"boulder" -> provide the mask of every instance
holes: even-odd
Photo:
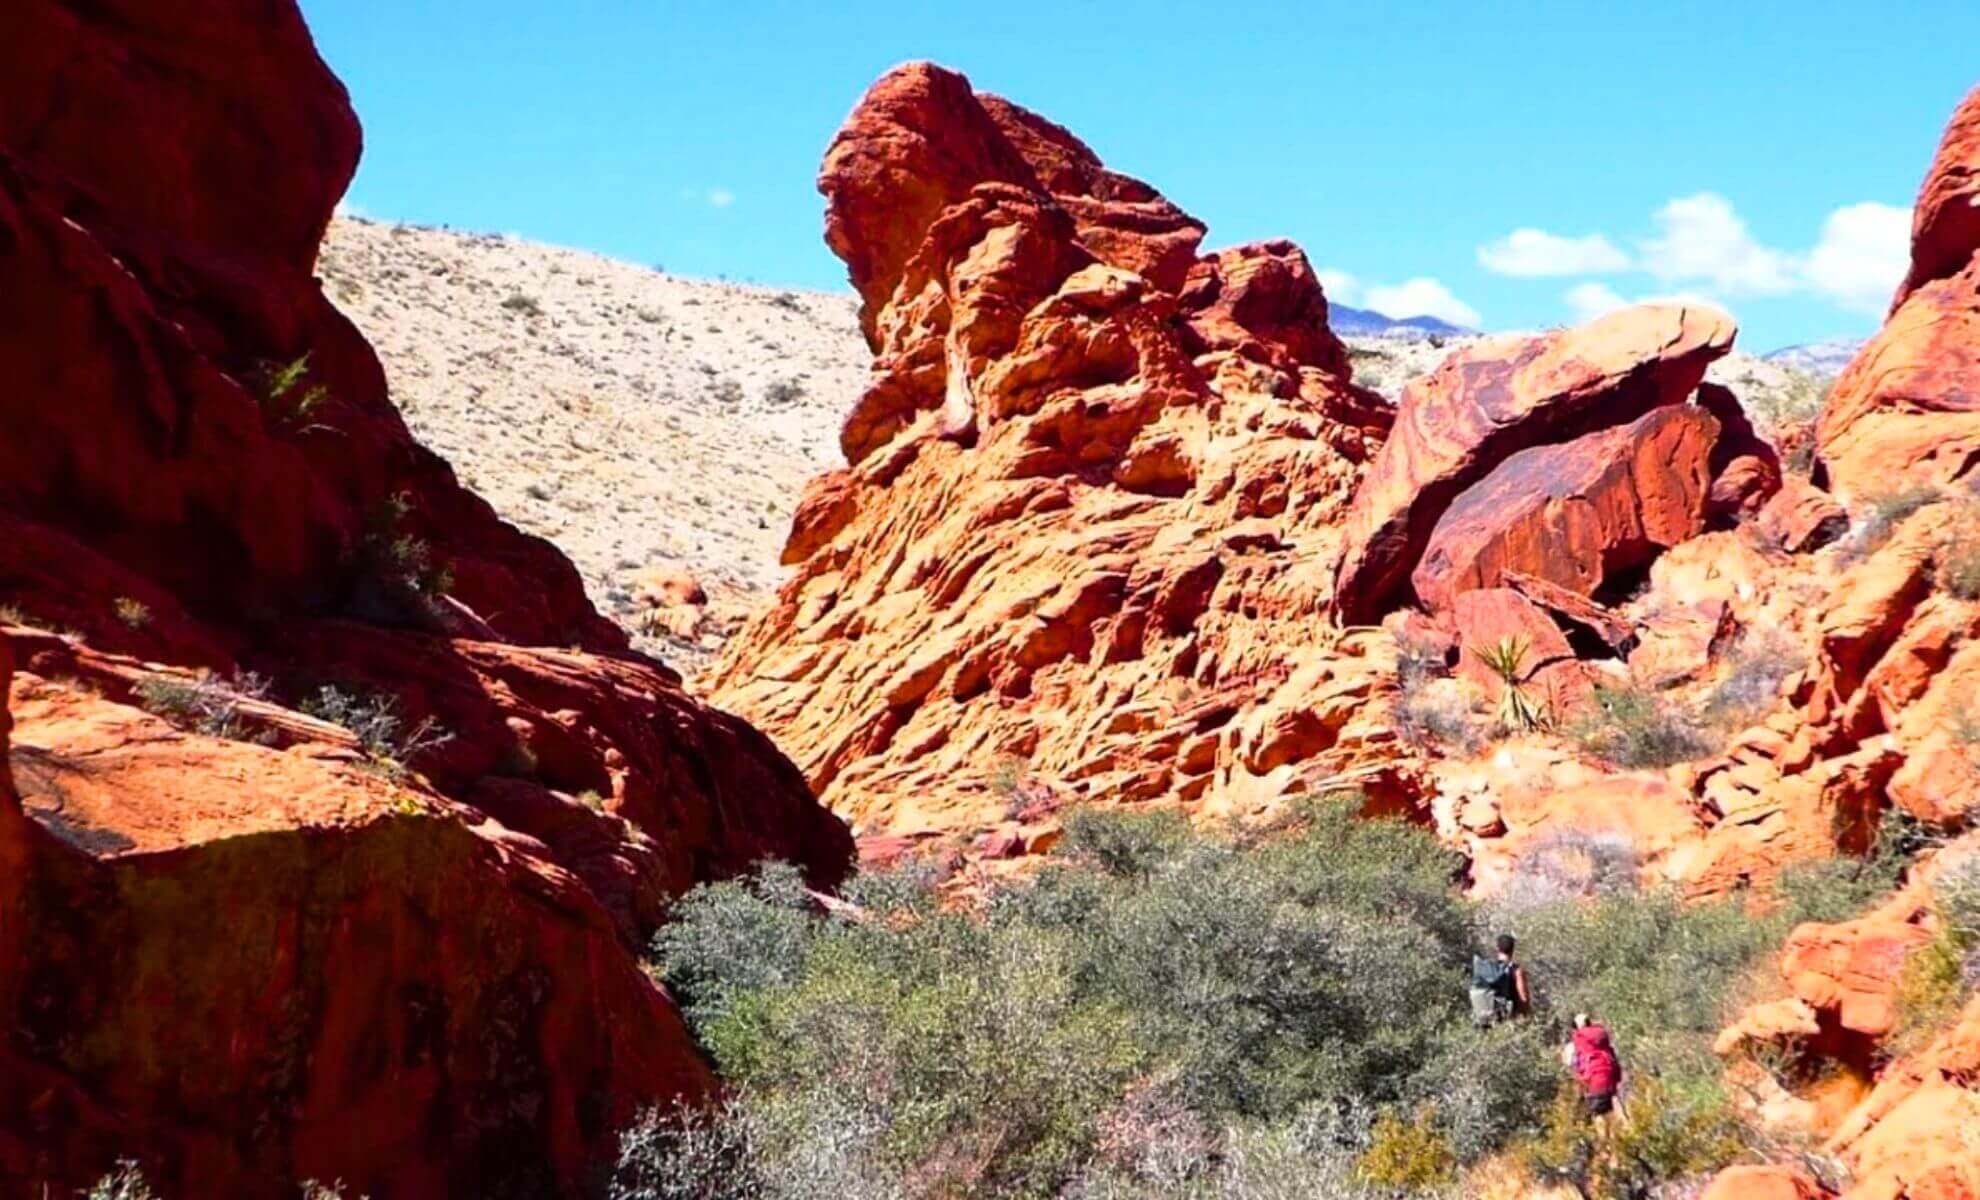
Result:
[[[1922,486],[1944,486],[1967,478],[1980,454],[1980,219],[1973,204],[1980,177],[1980,89],[1973,91],[1955,113],[1915,204],[1911,267],[1882,329],[1865,344],[1833,386],[1817,427],[1818,450],[1830,484],[1849,503]]]
[[[876,374],[841,431],[848,464],[808,488],[783,554],[794,573],[777,601],[732,638],[706,682],[713,699],[765,730],[798,761],[815,790],[870,837],[951,834],[968,846],[1005,823],[1011,769],[1073,802],[1181,804],[1193,813],[1252,819],[1318,783],[1349,777],[1401,808],[1419,799],[1393,723],[1394,646],[1385,635],[1327,627],[1330,559],[1350,492],[1390,421],[1385,405],[1351,383],[1316,275],[1299,249],[1279,240],[1196,256],[1202,229],[1147,186],[1110,171],[1068,133],[940,68],[912,63],[876,81],[835,137],[821,173],[829,245],[845,260],[866,312]]]
[[[1430,533],[1410,580],[1418,601],[1434,609],[1446,607],[1464,590],[1500,586],[1507,570],[1538,577],[1583,596],[1595,596],[1611,580],[1634,580],[1661,551],[1704,531],[1711,451],[1719,433],[1718,422],[1700,406],[1680,405],[1660,408],[1629,424],[1605,429],[1567,442],[1531,448],[1508,456],[1489,474],[1459,495],[1445,510]]]
[[[1745,1164],[1725,1169],[1716,1176],[1701,1195],[1699,1200],[1818,1200],[1831,1194],[1821,1187],[1818,1182],[1798,1167],[1776,1164]]]
[[[1760,535],[1785,552],[1792,554],[1809,553],[1835,541],[1847,532],[1850,523],[1847,511],[1827,492],[1798,476],[1789,476],[1780,489],[1765,503],[1757,515],[1756,526]]]
[[[1522,450],[1572,441],[1586,434],[1631,422],[1692,395],[1710,362],[1728,352],[1735,333],[1730,319],[1712,309],[1678,306],[1642,306],[1608,315],[1582,327],[1534,337],[1512,335],[1482,339],[1450,356],[1434,372],[1408,385],[1397,410],[1396,427],[1355,493],[1335,582],[1339,614],[1350,623],[1374,620],[1403,599],[1412,572],[1445,511],[1465,492]]]
[[[305,745],[283,750],[190,734],[88,691],[23,672],[12,681],[14,796],[0,802],[0,904],[13,915],[0,939],[0,1003],[10,1020],[0,1051],[0,1195],[81,1188],[121,1156],[136,1159],[161,1195],[292,1196],[297,1179],[337,1179],[362,1194],[479,1194],[517,1184],[568,1195],[644,1106],[707,1096],[714,1084],[667,997],[646,976],[591,891],[544,846],[411,780],[395,783],[346,750]]]

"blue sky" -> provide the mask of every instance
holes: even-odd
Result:
[[[1210,225],[1211,247],[1277,235],[1298,240],[1343,300],[1401,315],[1412,308],[1503,329],[1555,325],[1629,299],[1683,294],[1717,301],[1739,317],[1747,350],[1871,331],[1902,263],[1908,209],[1950,109],[1980,78],[1980,4],[1601,3],[1224,5],[1043,3],[675,3],[652,0],[301,0],[326,58],[347,83],[366,128],[367,151],[349,203],[370,216],[517,234],[693,274],[812,288],[844,288],[843,270],[822,244],[814,171],[832,132],[872,78],[900,60],[931,57],[1073,129],[1113,167],[1146,179]]]

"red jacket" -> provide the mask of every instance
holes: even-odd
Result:
[[[1574,1030],[1572,1041],[1574,1052],[1574,1072],[1585,1093],[1592,1096],[1615,1094],[1620,1082],[1621,1068],[1607,1030],[1598,1024],[1590,1024]]]

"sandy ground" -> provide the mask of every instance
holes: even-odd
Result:
[[[868,360],[851,295],[794,291],[678,277],[594,254],[492,236],[339,217],[332,225],[318,267],[329,294],[377,347],[399,407],[413,430],[510,521],[557,544],[577,564],[598,607],[630,629],[641,646],[692,677],[786,576],[778,560],[793,506],[808,478],[841,462],[838,426],[864,384]],[[1357,379],[1389,397],[1467,339],[1350,338]],[[704,618],[692,627],[665,620],[638,599],[640,579],[666,569],[686,569],[710,595]],[[1712,371],[1754,408],[1784,393],[1818,395],[1804,375],[1736,353]]]

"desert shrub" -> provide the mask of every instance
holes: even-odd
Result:
[[[129,629],[140,630],[151,624],[152,614],[148,606],[141,601],[130,597],[118,597],[113,600],[112,608],[117,619]]]
[[[1145,878],[1170,861],[1192,838],[1186,819],[1175,810],[1138,811],[1082,808],[1069,813],[1064,822],[1062,853],[1088,858],[1109,875],[1125,879]]]
[[[1781,921],[1790,926],[1806,921],[1833,923],[1856,917],[1898,885],[1908,864],[1923,847],[1926,834],[1913,819],[1894,808],[1883,816],[1866,853],[1860,857],[1846,855],[1794,864],[1785,869],[1776,882],[1776,892],[1782,903]]]
[[[1430,1065],[1451,1076],[1450,1042],[1464,1024],[1457,965],[1468,955],[1469,913],[1451,886],[1459,861],[1424,832],[1393,823],[1352,820],[1345,805],[1316,806],[1296,831],[1248,847],[1191,831],[1176,814],[1101,812],[1072,815],[1063,852],[1034,879],[997,892],[980,915],[943,911],[928,880],[892,872],[852,888],[858,918],[815,911],[787,868],[691,892],[655,943],[655,968],[678,996],[697,1036],[738,1089],[754,1127],[752,1154],[782,1164],[814,1141],[826,1105],[857,1109],[831,1118],[874,1130],[867,1151],[875,1170],[925,1193],[1040,1195],[1100,1172],[1177,1178],[1210,1169],[1185,1147],[1236,1124],[1266,1127],[1310,1106],[1419,1105],[1432,1098]],[[1122,1147],[1123,1128],[1159,1129],[1163,1148]],[[1451,1122],[1439,1116],[1435,1136],[1452,1140]],[[1492,1139],[1467,1127],[1467,1145]],[[1150,1119],[1157,1098],[1168,1117]]]
[[[765,401],[774,407],[788,407],[801,401],[805,395],[805,390],[802,384],[795,379],[770,382],[764,388],[763,393]]]
[[[1583,1111],[1578,1093],[1571,1087],[1562,1088],[1548,1109],[1540,1132],[1515,1147],[1514,1158],[1534,1178],[1545,1183],[1570,1186],[1593,1200],[1630,1200],[1651,1194],[1658,1185],[1708,1174],[1737,1157],[1747,1146],[1746,1134],[1723,1094],[1709,1089],[1678,1090],[1653,1076],[1638,1080],[1627,1089],[1624,1114],[1617,1122],[1614,1135],[1604,1143]]]
[[[1632,892],[1636,889],[1641,860],[1633,841],[1626,834],[1568,829],[1549,832],[1523,849],[1497,899],[1499,906],[1516,909],[1573,897]]]
[[[207,673],[189,678],[157,673],[143,677],[133,686],[133,697],[139,706],[177,726],[207,736],[239,741],[264,741],[269,735],[256,729],[240,715],[241,702],[266,697],[268,682],[253,673],[242,673],[227,681]]]
[[[1742,634],[1732,651],[1727,669],[1708,697],[1703,707],[1708,720],[1722,727],[1737,727],[1763,714],[1776,703],[1786,679],[1803,667],[1807,661],[1800,647],[1776,630],[1749,630]]]
[[[1461,691],[1447,684],[1450,672],[1438,651],[1398,638],[1397,669],[1398,699],[1396,709],[1398,731],[1409,744],[1420,747],[1442,744],[1467,753],[1476,752],[1485,742],[1485,732],[1472,714]]]
[[[84,1195],[86,1200],[154,1200],[155,1194],[149,1186],[136,1162],[125,1159],[95,1182]]]
[[[355,736],[369,761],[388,775],[397,776],[420,755],[452,741],[452,736],[429,717],[408,724],[399,710],[397,699],[389,694],[350,690],[326,684],[298,704],[298,711],[344,728]]]
[[[1926,485],[1908,485],[1886,492],[1865,496],[1856,513],[1857,523],[1845,545],[1845,558],[1856,558],[1875,550],[1886,542],[1899,524],[1916,512],[1943,499],[1943,493],[1938,487]]]
[[[725,377],[715,381],[711,386],[710,390],[713,397],[718,403],[727,406],[739,405],[744,400],[744,391],[741,384],[732,378]]]
[[[1418,1087],[1422,1095],[1434,1098],[1437,1124],[1460,1161],[1472,1162],[1538,1127],[1541,1103],[1559,1084],[1561,1073],[1556,1049],[1545,1021],[1504,1022],[1482,1031],[1465,1026],[1447,1032],[1437,1053],[1426,1064]]]
[[[310,371],[310,353],[306,352],[289,362],[268,361],[261,364],[259,371],[260,397],[264,409],[273,414],[293,420],[302,420],[310,415],[329,398],[326,385],[304,383]]]
[[[800,872],[788,864],[766,863],[755,876],[698,887],[674,906],[671,921],[657,932],[652,953],[690,1021],[698,1025],[709,1025],[751,993],[792,986],[802,975],[809,946],[822,925],[812,915]]]
[[[1912,1049],[1948,1024],[1971,992],[1980,984],[1980,853],[1968,852],[1960,860],[1947,863],[1931,886],[1937,928],[1931,940],[1914,950],[1906,961],[1897,992],[1899,1023],[1896,1035],[1899,1046]]]
[[[1392,1108],[1384,1111],[1372,1128],[1369,1144],[1357,1161],[1357,1171],[1371,1183],[1410,1190],[1445,1186],[1455,1181],[1457,1160],[1435,1117],[1435,1105],[1424,1105],[1407,1122]]]
[[[1549,1122],[1547,1105],[1561,1083],[1559,1016],[1593,1011],[1614,1031],[1637,1099],[1622,1179],[1668,1179],[1725,1161],[1725,1100],[1710,1047],[1738,985],[1777,949],[1789,918],[1729,901],[1687,905],[1666,892],[1634,893],[1620,882],[1628,847],[1596,846],[1603,882],[1484,911],[1453,887],[1462,861],[1424,831],[1395,822],[1354,819],[1350,800],[1315,803],[1271,836],[1235,839],[1191,828],[1176,814],[1108,810],[1071,813],[1062,846],[1031,879],[1003,884],[972,911],[945,907],[925,870],[857,876],[830,912],[814,903],[794,869],[770,866],[748,879],[699,887],[680,901],[655,943],[652,968],[674,991],[695,1035],[735,1089],[720,1125],[644,1126],[621,1165],[622,1196],[806,1196],[807,1177],[847,1196],[1278,1197],[1383,1195],[1444,1186],[1463,1166],[1514,1144],[1536,1156],[1586,1123]],[[1464,995],[1465,968],[1482,931],[1516,931],[1542,1009],[1535,1019],[1473,1030]],[[754,1190],[734,1193],[664,1181],[705,1178],[713,1170]]]
[[[683,1106],[667,1113],[652,1110],[620,1134],[618,1157],[605,1193],[610,1200],[752,1200],[763,1195],[763,1183],[756,1175],[746,1119],[732,1108],[692,1109]]]
[[[388,495],[370,512],[366,534],[360,548],[362,574],[368,580],[409,596],[430,608],[430,600],[451,591],[454,583],[451,566],[437,556],[428,540],[402,527],[415,510],[414,498],[408,490]]]
[[[505,298],[501,303],[502,309],[529,317],[537,317],[542,315],[543,310],[540,303],[535,297],[521,293],[514,293]]]
[[[1611,1030],[1623,1052],[1663,1043],[1676,1053],[1642,1053],[1646,1060],[1692,1057],[1676,1044],[1700,1048],[1725,1024],[1728,993],[1744,973],[1777,949],[1786,930],[1785,917],[1757,917],[1740,898],[1686,903],[1669,891],[1604,896],[1586,901],[1571,899],[1497,915],[1497,925],[1517,932],[1537,1005],[1558,1017],[1591,1011]]]
[[[1959,504],[1958,515],[1936,549],[1935,581],[1940,589],[1965,600],[1980,599],[1980,502],[1970,498]]]
[[[1587,751],[1622,768],[1664,767],[1700,757],[1713,751],[1713,743],[1689,718],[1649,690],[1634,686],[1596,689],[1596,710],[1569,728],[1570,735]]]

